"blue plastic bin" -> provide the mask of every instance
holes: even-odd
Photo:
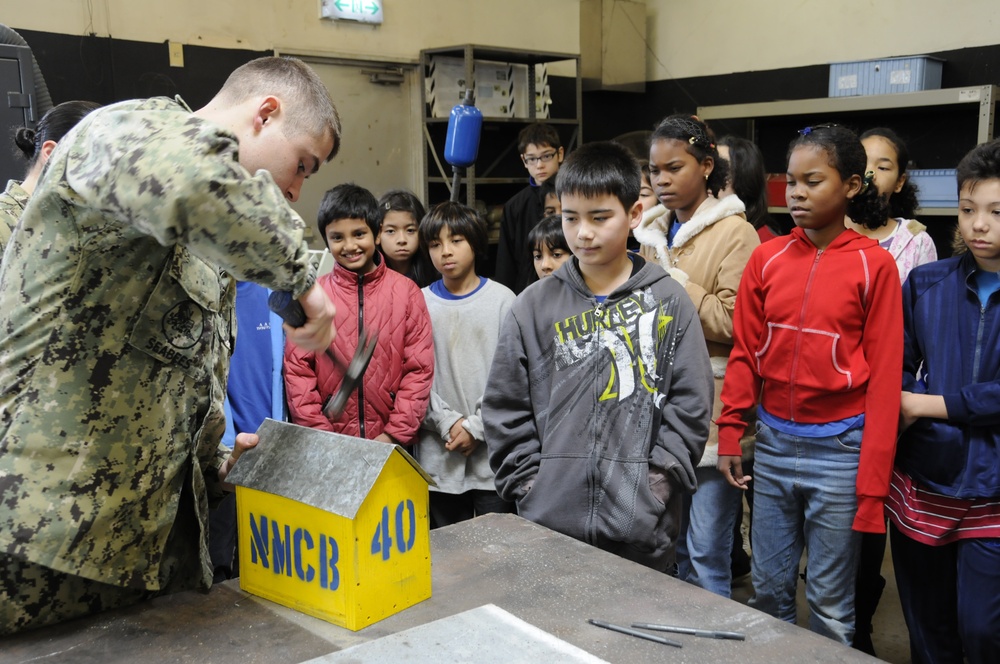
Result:
[[[940,89],[941,85],[943,60],[925,56],[907,57],[830,64],[829,97],[872,95]]]
[[[910,181],[918,187],[917,197],[919,206],[923,208],[938,207],[957,207],[958,199],[956,169],[916,169],[907,171]]]

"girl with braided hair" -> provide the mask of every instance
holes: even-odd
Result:
[[[721,396],[718,467],[731,486],[743,488],[752,478],[743,474],[740,443],[748,416],[758,405],[754,467],[754,527],[752,535],[752,575],[755,594],[750,605],[789,622],[796,621],[796,587],[803,548],[808,551],[806,594],[812,630],[850,646],[855,632],[855,582],[861,534],[885,532],[884,508],[895,449],[902,369],[902,306],[900,280],[894,260],[876,242],[845,227],[845,217],[872,229],[886,223],[886,217],[862,144],[852,131],[832,124],[804,128],[789,147],[785,192],[795,226],[790,235],[764,242],[749,258],[736,299],[732,350]]]

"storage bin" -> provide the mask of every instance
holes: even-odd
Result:
[[[907,171],[908,178],[918,189],[917,196],[920,208],[937,207],[958,207],[958,197],[956,173],[956,169],[915,169]]]
[[[786,196],[786,188],[787,176],[782,173],[778,174],[772,173],[767,176],[766,190],[767,194],[767,203],[769,207],[787,207]]]
[[[829,97],[887,94],[893,93],[940,89],[941,84],[943,60],[926,56],[906,57],[830,64]]]

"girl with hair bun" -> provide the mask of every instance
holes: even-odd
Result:
[[[10,180],[0,198],[0,252],[1,254],[21,214],[36,186],[43,169],[59,140],[85,116],[91,111],[99,107],[96,103],[84,101],[69,101],[54,107],[44,115],[35,130],[25,127],[18,129],[15,135],[15,144],[28,162],[28,167],[23,181]]]
[[[722,407],[718,398],[732,345],[733,315],[738,287],[745,265],[759,241],[755,228],[746,220],[744,204],[734,195],[717,198],[728,180],[728,163],[721,158],[707,126],[690,115],[672,115],[664,119],[652,133],[648,166],[650,185],[662,205],[652,208],[652,217],[645,215],[634,233],[643,257],[658,262],[686,291],[696,307],[709,351],[715,383],[713,414],[703,456],[695,470],[699,490],[685,501],[677,546],[678,577],[690,583],[725,597],[731,597],[731,553],[735,520],[742,500],[742,491],[729,485],[716,469],[718,432],[714,422]]]

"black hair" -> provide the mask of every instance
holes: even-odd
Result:
[[[968,185],[971,191],[981,181],[992,179],[1000,179],[1000,139],[995,139],[985,143],[978,145],[966,154],[957,166],[957,188],[960,195],[962,189]]]
[[[538,192],[540,200],[544,201],[545,197],[551,194],[555,194],[556,190],[555,183],[553,178],[549,178],[538,185]]]
[[[488,257],[488,237],[487,224],[476,210],[458,202],[446,201],[433,206],[419,224],[421,246],[424,251],[428,250],[429,243],[438,239],[443,228],[448,228],[452,235],[462,235],[470,245],[475,255],[477,275]]]
[[[768,212],[767,189],[767,175],[762,152],[756,144],[747,139],[734,136],[725,136],[718,140],[718,144],[729,148],[730,157],[727,161],[730,173],[729,177],[736,195],[745,205],[747,218],[756,230],[765,227],[777,234],[782,234],[779,226]]]
[[[638,162],[640,167],[640,189],[641,187],[641,181],[644,179],[651,184],[652,183],[649,171],[649,160],[645,158],[638,158]]]
[[[409,190],[401,189],[389,190],[378,200],[379,220],[379,229],[381,230],[386,214],[393,211],[407,213],[412,216],[417,227],[426,214],[425,207],[417,196]],[[433,280],[434,271],[424,251],[418,249],[411,259],[411,272],[408,276],[421,288],[430,284]]]
[[[318,214],[318,227],[321,238],[326,238],[325,228],[332,222],[343,219],[363,219],[376,237],[379,233],[381,217],[379,213],[378,202],[370,191],[353,183],[346,183],[335,186],[326,192],[320,204]]]
[[[616,197],[627,213],[638,200],[641,183],[640,164],[629,150],[620,144],[612,141],[603,141],[583,145],[570,154],[556,175],[556,190],[561,199],[564,194],[576,194],[590,198],[608,195]]]
[[[519,154],[523,154],[529,145],[533,144],[540,147],[547,145],[557,150],[562,147],[561,140],[557,131],[550,125],[543,123],[534,123],[525,127],[519,132],[517,145]]]
[[[68,101],[60,104],[50,109],[39,121],[36,129],[21,127],[16,131],[14,139],[16,146],[23,154],[28,163],[28,171],[34,166],[41,153],[42,145],[49,140],[58,143],[84,116],[101,106],[97,103],[86,101]]]
[[[407,190],[401,189],[387,191],[378,201],[378,206],[380,218],[380,225],[386,214],[391,211],[407,212],[412,215],[418,225],[426,214],[426,210],[419,198],[413,193]]]
[[[893,217],[912,218],[919,206],[917,194],[919,189],[908,177],[899,192],[890,192],[888,196],[889,216]],[[860,137],[860,141],[872,137],[880,137],[888,141],[893,147],[896,152],[896,158],[899,176],[905,175],[909,159],[908,149],[904,141],[891,129],[884,127],[877,127],[864,132]]]
[[[571,252],[562,229],[562,218],[558,215],[551,215],[542,219],[529,233],[527,237],[527,246],[533,253],[537,247],[543,244],[551,251],[560,250]]]
[[[834,124],[821,124],[801,129],[797,137],[790,142],[786,162],[797,147],[811,145],[820,148],[828,155],[829,165],[839,173],[841,179],[845,181],[856,175],[862,180],[861,190],[847,202],[847,215],[855,222],[869,229],[875,229],[885,225],[888,217],[886,202],[881,196],[870,176],[866,175],[867,163],[867,155],[856,133],[848,128]]]
[[[720,158],[711,130],[702,122],[693,116],[684,114],[674,114],[663,119],[655,128],[650,139],[650,144],[658,140],[677,140],[686,144],[686,151],[700,163],[711,157],[713,161],[713,169],[706,182],[707,189],[715,196],[725,187],[729,177],[729,167],[727,162]]]

